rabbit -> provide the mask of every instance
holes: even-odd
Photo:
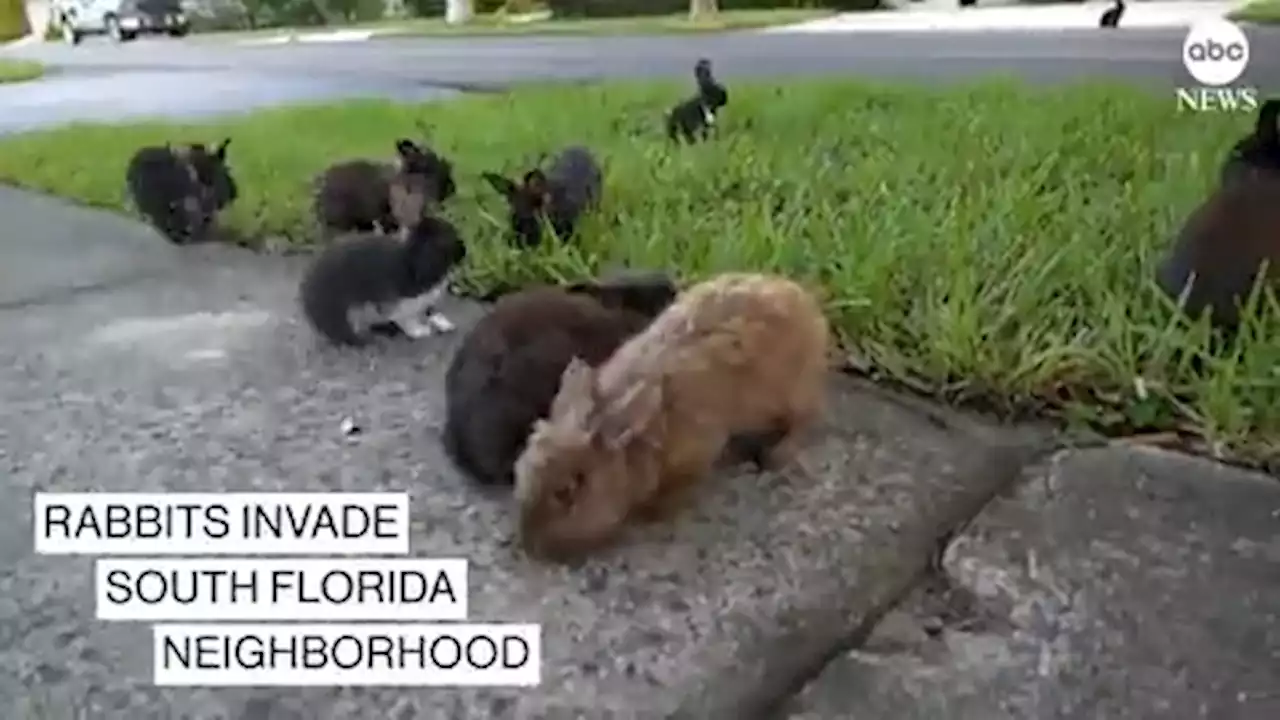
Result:
[[[1280,175],[1257,175],[1250,179],[1220,187],[1188,217],[1175,243],[1157,267],[1156,280],[1161,290],[1176,301],[1191,283],[1183,310],[1192,317],[1199,317],[1207,308],[1213,326],[1221,331],[1233,331],[1239,324],[1241,304],[1248,299],[1257,282],[1262,263],[1267,262],[1265,286],[1273,290],[1280,288]]]
[[[1237,142],[1233,147],[1223,165],[1221,172],[1221,184],[1225,185],[1240,181],[1247,181],[1258,173],[1280,175],[1280,98],[1267,99],[1260,107],[1254,131]]]
[[[678,294],[674,282],[664,274],[657,273],[647,276],[579,283],[568,288],[536,287],[505,296],[468,333],[453,356],[445,377],[446,419],[442,434],[443,447],[453,464],[476,483],[488,486],[510,486],[514,484],[513,466],[535,421],[546,415],[559,386],[561,375],[571,359],[578,356],[593,364],[604,361],[622,342],[646,326]]]
[[[713,78],[710,60],[703,58],[696,63],[694,72],[698,90],[695,96],[678,104],[668,113],[666,127],[668,137],[674,141],[681,139],[691,144],[698,139],[706,140],[715,126],[718,113],[727,104],[728,98],[727,90]]]
[[[454,324],[434,307],[445,290],[452,270],[466,259],[466,247],[454,225],[427,212],[428,199],[435,186],[424,177],[393,183],[390,187],[392,212],[402,228],[400,236],[377,233],[361,233],[340,238],[320,252],[300,284],[300,301],[306,319],[318,333],[337,345],[365,346],[375,333],[384,333],[386,324],[393,324],[406,336],[417,339],[454,330]]]
[[[177,146],[145,146],[136,151],[126,168],[126,190],[137,210],[170,242],[180,245],[207,240],[218,213],[231,205],[238,197],[238,189],[226,160],[230,137],[211,150],[201,143]]]
[[[325,230],[333,233],[352,232],[371,232],[378,228],[387,233],[393,233],[401,227],[392,210],[390,186],[400,178],[411,176],[422,178],[428,182],[427,200],[439,206],[457,193],[451,161],[403,137],[396,141],[397,162],[393,164],[361,159],[347,161],[330,166],[316,178],[313,205],[318,224]]]
[[[691,487],[708,473],[733,434],[772,433],[778,438],[767,450],[766,467],[781,468],[798,452],[802,434],[822,416],[831,333],[818,300],[802,286],[783,277],[731,272],[686,289],[672,305],[595,369],[583,358],[573,358],[566,367],[547,419],[537,421],[515,466],[515,495],[520,506],[519,541],[533,557],[572,563],[615,539],[629,519],[656,521],[675,509]]]
[[[1114,0],[1114,5],[1106,10],[1101,16],[1099,20],[1099,28],[1117,28],[1120,20],[1126,8],[1123,0]]]
[[[514,244],[528,248],[540,245],[542,233],[542,217],[547,218],[559,240],[568,239],[573,233],[582,214],[600,203],[603,190],[603,172],[599,163],[588,148],[581,146],[569,146],[560,153],[545,172],[536,167],[525,174],[520,185],[498,173],[484,172],[481,176],[508,202],[510,228]]]

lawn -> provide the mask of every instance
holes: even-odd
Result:
[[[834,11],[819,9],[789,9],[720,11],[715,17],[694,21],[686,14],[609,18],[576,18],[560,19],[540,16],[528,20],[499,13],[476,15],[470,23],[456,25],[446,24],[442,18],[391,20],[329,28],[279,28],[259,31],[207,34],[212,39],[255,37],[269,37],[274,35],[320,33],[336,30],[371,30],[385,36],[494,36],[517,35],[653,35],[687,33],[705,33],[755,29],[799,23],[833,15]]]
[[[673,83],[530,88],[447,103],[404,106],[378,101],[271,110],[202,125],[77,126],[0,139],[0,180],[120,210],[125,160],[140,143],[233,137],[232,162],[243,193],[227,220],[242,235],[310,242],[309,180],[332,159],[389,155],[393,138],[426,122],[436,147],[454,158],[461,192],[446,211],[463,228],[472,248],[464,286],[477,291],[538,280],[582,277],[609,262],[679,269],[686,282],[728,269],[764,269],[799,277],[820,288],[851,357],[882,379],[955,402],[976,403],[1014,415],[1044,411],[1111,433],[1175,430],[1256,460],[1280,461],[1280,311],[1245,329],[1232,346],[1210,353],[1206,326],[1184,322],[1148,280],[1157,255],[1214,180],[1222,154],[1253,122],[1249,116],[1177,113],[1172,96],[1152,96],[1118,84],[1035,89],[1004,81],[931,89],[827,80],[734,86],[718,142],[673,151],[660,132],[661,112],[689,89]],[[478,176],[484,169],[517,173],[540,154],[572,141],[596,147],[606,163],[606,199],[600,211],[585,222],[578,242],[521,254],[503,243],[504,204]]]
[[[1234,11],[1230,15],[1231,19],[1238,21],[1247,21],[1262,24],[1271,24],[1280,23],[1280,0],[1254,0],[1245,6]]]
[[[40,78],[44,72],[44,68],[42,64],[32,61],[0,58],[0,84],[22,82]]]

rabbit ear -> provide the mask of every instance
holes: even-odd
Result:
[[[507,178],[492,172],[482,172],[481,176],[486,181],[498,192],[509,199],[517,193],[517,187],[514,182]]]
[[[579,357],[574,357],[563,371],[558,392],[552,404],[550,416],[562,420],[575,427],[586,429],[596,405],[595,379],[595,369]]]
[[[636,438],[643,434],[658,416],[662,406],[663,396],[661,386],[649,384],[637,384],[631,388],[615,403],[610,408],[608,415],[600,419],[595,429],[606,447],[617,450],[625,447]]]
[[[218,160],[225,160],[227,155],[227,150],[231,141],[231,137],[227,137],[217,146],[213,154]]]

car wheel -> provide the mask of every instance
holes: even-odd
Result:
[[[62,39],[66,43],[73,46],[77,45],[81,42],[82,36],[69,21],[68,19],[64,18],[59,22]]]
[[[110,39],[117,43],[123,43],[133,39],[133,34],[123,30],[117,17],[113,15],[108,15],[104,20],[104,24],[106,32]]]
[[[189,27],[177,27],[175,28],[171,29],[167,32],[172,37],[177,38],[181,38],[187,36],[189,32]]]

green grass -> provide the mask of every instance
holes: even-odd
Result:
[[[677,268],[686,282],[729,269],[764,269],[799,277],[824,290],[830,314],[849,352],[878,376],[954,402],[975,402],[1012,414],[1047,411],[1113,433],[1177,429],[1253,459],[1280,460],[1280,311],[1273,309],[1228,347],[1210,355],[1207,326],[1183,321],[1149,281],[1157,255],[1213,182],[1223,151],[1253,123],[1246,115],[1176,113],[1173,97],[1149,95],[1118,84],[1034,89],[1004,81],[942,89],[868,85],[845,81],[792,81],[785,84],[736,84],[719,141],[673,152],[659,130],[661,111],[688,91],[682,83],[535,88],[414,107],[374,101],[266,111],[202,125],[83,125],[0,139],[0,180],[119,210],[124,208],[122,172],[131,150],[144,143],[233,137],[232,160],[243,193],[227,220],[241,234],[310,241],[309,180],[328,163],[339,158],[389,155],[393,138],[428,122],[436,146],[456,161],[460,193],[446,211],[464,230],[472,249],[464,284],[471,289],[586,276],[607,263]],[[577,243],[521,254],[503,243],[504,205],[478,176],[483,169],[516,173],[539,154],[573,141],[596,147],[607,165],[607,197],[600,211],[586,220]]]
[[[718,32],[755,29],[796,23],[831,16],[833,11],[818,9],[794,9],[722,11],[712,18],[693,21],[687,14],[638,17],[563,19],[551,18],[520,22],[500,13],[476,15],[471,22],[460,25],[448,25],[440,18],[384,21],[349,26],[342,29],[365,29],[378,31],[380,35],[440,36],[566,35],[637,35]],[[234,36],[238,38],[249,36],[265,37],[290,33],[320,33],[337,28],[308,28],[274,29],[244,33],[220,33],[211,36],[219,38]]]
[[[40,78],[44,72],[43,64],[33,61],[0,58],[0,84],[23,82]]]
[[[1280,23],[1280,0],[1254,0],[1248,4],[1230,13],[1229,17],[1236,21],[1246,21],[1261,24],[1271,24]]]

